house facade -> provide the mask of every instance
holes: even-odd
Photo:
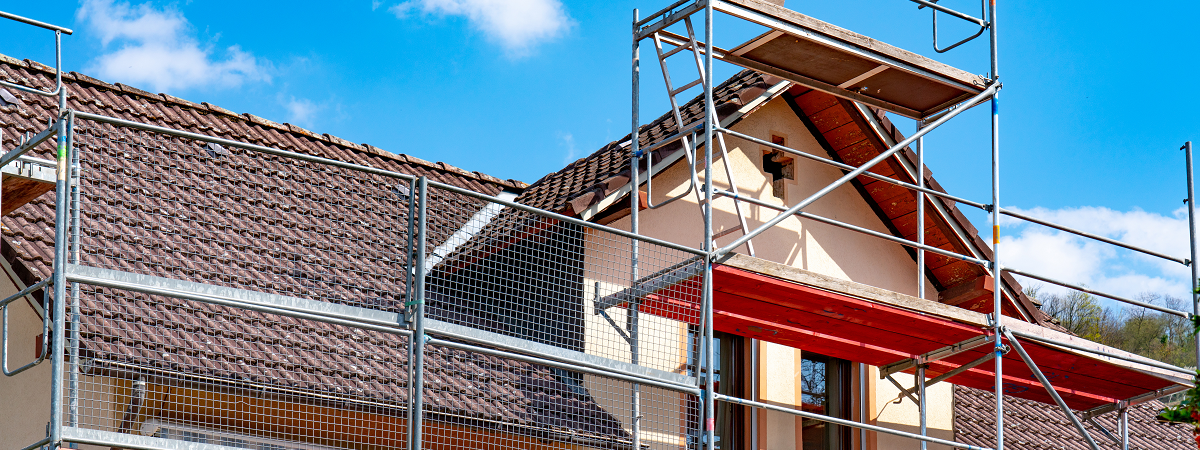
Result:
[[[413,186],[382,177],[303,165],[242,150],[88,124],[77,132],[84,183],[79,263],[161,279],[216,286],[210,295],[236,297],[238,285],[272,294],[403,315],[411,294],[403,242],[411,236]],[[499,344],[513,338],[552,351],[576,352],[684,378],[715,377],[723,394],[915,432],[920,421],[916,405],[872,367],[854,363],[850,355],[827,355],[773,342],[755,327],[720,330],[719,371],[698,374],[698,314],[686,306],[698,293],[689,256],[647,244],[639,250],[639,271],[630,274],[629,241],[593,229],[529,217],[495,204],[441,190],[428,200],[444,206],[431,216],[427,315],[437,321],[491,333]],[[87,287],[81,295],[77,399],[72,408],[78,426],[118,433],[246,448],[404,448],[412,390],[410,342],[396,334],[115,289]],[[629,140],[617,141],[530,185],[401,155],[256,117],[72,74],[67,77],[72,108],[434,179],[458,187],[623,230],[631,230],[630,191],[640,196],[639,234],[692,247],[702,245],[703,231],[693,169],[682,145],[664,146],[650,155],[639,187],[629,187]],[[702,444],[696,396],[550,367],[431,345],[427,358],[425,448],[655,448],[695,448]],[[991,311],[990,294],[971,289],[986,272],[931,255],[927,273],[918,275],[915,254],[905,247],[808,219],[792,218],[738,249],[738,253],[820,275],[915,297],[922,282],[926,300],[969,310]],[[716,89],[722,126],[823,157],[857,165],[901,137],[881,113],[770,77],[743,71]],[[714,186],[780,207],[805,197],[843,174],[842,170],[743,139],[727,137],[715,159]],[[916,441],[850,430],[782,413],[723,406],[716,425],[721,449],[867,449],[918,448]],[[49,275],[54,202],[46,194],[5,215],[1,292],[7,296]],[[881,233],[910,237],[915,233],[915,198],[863,177],[811,206],[811,212]],[[0,381],[0,432],[7,447],[44,437],[49,408],[48,363]],[[966,406],[986,403],[980,393],[942,383],[927,389],[929,435],[987,445],[986,424]],[[925,220],[930,244],[967,254],[987,254],[987,247],[953,204],[938,202]],[[40,356],[41,292],[10,308],[11,367]],[[768,207],[721,198],[713,202],[717,245],[729,242],[776,214]],[[20,102],[0,106],[4,149],[51,117],[54,106],[39,98],[12,93]],[[1055,325],[1024,296],[1015,280],[1007,279],[1006,315],[1050,328]],[[3,58],[0,79],[45,85],[50,71],[40,64]],[[1146,424],[1153,431],[1133,438],[1145,448],[1181,448],[1191,440],[1181,430]],[[1041,426],[1059,411],[1030,401],[1010,423],[1014,429],[1070,430]],[[664,116],[644,127],[640,142],[645,148],[677,130],[673,117]],[[915,157],[906,152],[878,170],[886,176],[912,180]],[[681,274],[671,288],[622,296],[662,272]],[[684,106],[686,124],[702,113],[698,100]],[[635,392],[642,403],[639,425],[629,404]],[[896,375],[902,387],[912,387],[912,375]],[[1028,448],[1043,448],[1031,431]]]

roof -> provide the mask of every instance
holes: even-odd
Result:
[[[400,180],[78,120],[75,141],[82,163],[81,262],[85,265],[182,280],[315,299],[394,312],[404,309],[406,285],[404,260],[410,188]],[[83,287],[81,348],[95,374],[153,373],[209,388],[249,383],[267,390],[315,397],[336,393],[343,406],[364,414],[381,408],[405,409],[408,396],[406,339],[394,335],[202,303],[95,287]],[[627,436],[617,420],[551,368],[431,346],[427,358],[427,406],[436,419],[551,440],[601,440],[610,446]],[[491,195],[524,189],[524,184],[347,141],[205,103],[198,104],[72,73],[64,75],[70,108],[415,175]],[[46,194],[5,216],[2,253],[27,285],[51,274],[53,194]],[[5,149],[13,147],[18,135],[40,131],[55,109],[53,100],[13,91],[21,104],[0,107]],[[37,63],[0,57],[0,80],[44,87],[52,84],[52,70]],[[458,212],[430,216],[431,242],[442,242],[472,217]],[[51,145],[43,144],[32,154],[48,158]]]
[[[516,201],[546,210],[575,215],[595,204],[628,183],[630,176],[629,169],[631,154],[628,142],[631,136],[626,136],[610,143],[588,156],[579,159],[556,172],[549,174],[531,184]],[[743,70],[714,88],[713,99],[719,119],[723,119],[742,106],[747,105],[781,80],[749,70]],[[639,144],[643,148],[677,133],[677,126],[672,114],[668,112],[648,124],[641,126],[639,133]],[[680,107],[684,127],[703,120],[702,98],[698,96]],[[651,157],[655,164],[683,147],[675,143],[653,151]]]
[[[1034,450],[1085,450],[1089,448],[1067,417],[1054,405],[1016,398],[1005,397],[1005,446]],[[960,386],[953,386],[954,418],[953,426],[955,441],[987,448],[995,448],[995,398],[992,392]],[[1129,407],[1130,448],[1141,450],[1182,450],[1195,448],[1195,442],[1188,427],[1159,423],[1155,418],[1164,405],[1158,400]],[[1093,424],[1085,421],[1085,426],[1100,448],[1121,448]],[[1117,437],[1116,413],[1109,413],[1094,419]]]

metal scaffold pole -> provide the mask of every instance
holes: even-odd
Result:
[[[640,185],[639,174],[640,169],[639,140],[640,117],[639,113],[640,103],[640,40],[636,38],[637,24],[639,20],[639,10],[634,8],[633,15],[632,71],[632,84],[631,137],[630,148],[631,152],[630,233],[639,234]],[[639,364],[639,304],[632,301],[627,311],[627,326],[632,364]],[[641,410],[640,385],[634,382],[631,387],[631,421],[632,449],[637,450],[641,448],[640,430]],[[631,268],[630,281],[631,285],[637,284],[638,274],[639,240],[630,238],[631,248]],[[599,296],[598,291],[594,295]]]
[[[415,359],[410,362],[412,382],[414,386],[413,408],[409,412],[410,450],[418,450],[422,448],[424,388],[425,319],[426,259],[428,192],[428,179],[422,176],[418,181],[418,217],[417,221],[418,233],[416,241],[416,268],[414,298],[410,302],[415,309],[413,316],[414,326],[411,342],[414,347],[413,354]]]
[[[918,245],[925,246],[925,205],[926,197],[924,193],[917,191],[915,193],[917,197],[917,241]],[[926,264],[925,257],[925,251],[921,248],[917,248],[917,294],[918,298],[925,299],[925,268]],[[925,188],[924,163],[924,155],[923,136],[916,141],[915,147],[917,155],[917,186],[922,189]],[[917,120],[917,132],[924,125],[923,121]]]
[[[1193,166],[1192,142],[1188,141],[1180,148],[1185,151],[1187,187],[1187,199],[1189,223],[1190,255],[1191,280],[1193,315],[1200,316],[1200,266],[1197,262],[1197,256],[1198,252],[1196,236],[1196,215]],[[1198,363],[1200,363],[1200,333],[1196,335],[1195,349]]]
[[[1118,416],[1121,438],[1120,446],[1121,450],[1129,450],[1129,435],[1128,412],[1128,407],[1123,407],[1119,409],[1119,418]]]
[[[79,410],[80,350],[81,305],[80,300],[80,284],[73,282],[70,286],[71,313],[69,335],[69,378],[67,390],[68,398],[66,425],[70,427],[78,426]],[[80,191],[81,187],[80,172],[80,155],[72,150],[70,160],[70,183],[71,223],[70,257],[69,262],[77,265],[80,261],[80,226],[81,214]],[[68,114],[66,118],[65,135],[68,148],[74,149],[74,114]],[[66,88],[64,86],[62,103],[65,107],[65,96]]]
[[[996,450],[1004,450],[1004,403],[1002,382],[1003,378],[1002,305],[1002,268],[999,247],[1000,193],[999,148],[999,90],[992,93],[991,103],[992,191],[991,211],[993,254],[992,265],[993,287],[993,320],[995,364],[995,384],[994,388],[996,420]],[[998,71],[997,13],[996,2],[992,0],[989,4],[990,34],[990,62],[993,88],[1000,78]]]
[[[68,219],[70,209],[69,200],[70,183],[69,168],[71,150],[67,137],[66,121],[60,115],[57,150],[56,154],[57,172],[55,195],[55,222],[53,272],[52,278],[53,328],[51,355],[58,355],[51,358],[51,402],[50,435],[52,445],[58,445],[62,440],[64,413],[63,409],[65,366],[66,360],[61,356],[66,354],[66,305],[67,293],[65,279],[65,271],[68,253]]]
[[[705,353],[704,363],[705,397],[704,395],[706,448],[710,450],[715,450],[715,370],[713,288],[713,262],[714,258],[713,227],[713,204],[714,192],[712,180],[713,135],[714,131],[713,76],[713,53],[711,49],[713,41],[713,7],[711,1],[705,1],[704,72],[703,82],[704,96],[704,142],[705,154],[704,177],[704,250],[706,254],[703,284],[704,331]]]
[[[926,364],[919,364],[916,369],[915,380],[917,387],[919,406],[919,430],[921,436],[928,436],[927,410],[926,383],[925,373],[926,369]],[[928,441],[920,441],[920,446],[921,450],[926,450],[928,447]]]

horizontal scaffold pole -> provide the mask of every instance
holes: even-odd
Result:
[[[1126,243],[1095,234],[1073,229],[1062,225],[1036,218],[1007,209],[1001,208],[1000,213],[1008,216],[1073,234],[1113,245],[1160,258],[1186,265],[1190,264],[1189,260],[1168,255],[1139,247]]]
[[[764,140],[725,128],[718,128],[716,131],[753,142],[762,145],[797,156],[819,162],[845,170],[853,170],[857,168],[851,165],[824,158]],[[991,206],[985,204],[956,196],[932,189],[922,187],[886,176],[870,172],[865,172],[861,175],[874,179],[927,194],[985,210]]]
[[[1134,305],[1185,318],[1189,318],[1192,314],[1185,312],[1176,310],[1153,304],[1116,295],[1069,283],[1055,279],[1008,267],[1003,267],[1003,271],[1072,289]]]
[[[516,360],[534,364],[542,365],[609,378],[618,379],[629,382],[653,386],[669,390],[697,395],[701,395],[701,390],[694,386],[688,386],[664,382],[648,378],[633,376],[610,369],[594,369],[569,362],[565,362],[531,356],[500,350],[496,350],[483,347],[435,338],[427,337],[426,342],[431,345],[451,348],[503,358]]]
[[[910,240],[898,237],[817,215],[798,210],[794,215],[872,236],[904,245],[980,265],[984,267],[990,267],[990,261],[985,260],[918,243]],[[719,196],[727,197],[778,211],[784,211],[785,207],[776,205],[751,197],[739,195],[723,190],[717,190],[713,193]]]
[[[853,421],[770,404],[748,400],[721,394],[714,394],[714,398],[719,401],[749,406],[762,409],[790,414],[806,418],[839,425],[893,435],[958,448],[974,450],[992,450],[988,448],[931,437]]]

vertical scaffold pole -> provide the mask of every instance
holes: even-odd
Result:
[[[916,366],[915,380],[917,384],[919,407],[919,430],[921,436],[928,436],[927,423],[926,379],[925,377],[926,365],[922,363]],[[921,450],[926,450],[928,447],[928,442],[923,440],[919,442]]]
[[[916,192],[917,198],[917,230],[918,244],[925,245],[925,205],[926,195],[920,191]],[[917,296],[925,300],[925,251],[921,248],[917,248]],[[918,187],[925,188],[924,171],[924,159],[923,136],[916,141],[915,147],[917,155],[917,183]],[[917,132],[923,127],[925,121],[917,120]],[[922,440],[922,448],[925,449],[925,444]]]
[[[70,288],[71,310],[68,357],[69,361],[69,378],[67,390],[68,401],[66,426],[73,427],[78,426],[79,385],[80,367],[80,329],[81,325],[80,300],[80,283],[71,283]],[[71,179],[70,197],[71,209],[71,225],[70,257],[69,262],[78,264],[80,260],[81,209],[80,196],[81,183],[80,178],[81,167],[79,154],[73,150],[74,114],[68,114],[66,118],[66,140],[68,148],[72,149],[70,157]],[[65,85],[61,90],[64,94],[63,102],[65,106],[65,94],[66,90]]]
[[[858,367],[859,395],[859,422],[864,423],[868,423],[867,368],[865,363],[857,363]],[[867,439],[867,430],[864,428],[859,428],[860,450],[868,450]],[[758,450],[757,448],[752,450]]]
[[[1193,314],[1200,316],[1200,264],[1197,259],[1198,250],[1196,236],[1196,215],[1192,150],[1192,141],[1187,141],[1182,148],[1185,152],[1187,185],[1188,195],[1187,199],[1189,223],[1189,232],[1191,256],[1190,266],[1191,270],[1191,278]],[[1195,338],[1197,361],[1200,361],[1200,332]]]
[[[704,129],[705,163],[704,170],[704,249],[706,253],[702,296],[705,319],[705,351],[705,394],[704,403],[705,431],[707,439],[706,449],[715,450],[715,370],[713,292],[712,277],[713,269],[713,193],[712,174],[714,109],[713,100],[713,53],[709,50],[713,44],[713,9],[711,1],[705,1],[705,23],[704,54],[705,76],[703,81],[705,118]]]
[[[1004,450],[1004,404],[1002,380],[1003,375],[1002,312],[1002,293],[1001,272],[1002,268],[999,250],[1000,189],[999,166],[999,90],[993,93],[991,101],[992,191],[992,205],[990,213],[992,225],[993,255],[992,265],[993,287],[993,322],[995,337],[994,345],[995,359],[995,382],[994,391],[996,406],[996,450]],[[990,0],[989,5],[990,33],[990,59],[992,83],[999,83],[998,62],[998,45],[996,0]]]
[[[1121,450],[1129,450],[1129,435],[1128,412],[1128,408],[1124,406],[1120,408],[1118,413],[1119,425],[1121,436],[1121,443],[1120,441]]]
[[[424,360],[425,338],[424,328],[426,275],[427,205],[428,181],[426,177],[420,177],[418,184],[418,236],[416,242],[416,255],[417,259],[413,305],[415,309],[414,317],[414,331],[412,335],[412,344],[415,348],[413,353],[414,359],[411,364],[412,370],[412,383],[414,387],[413,407],[409,414],[409,432],[411,437],[410,450],[418,450],[422,449],[423,414]]]
[[[415,296],[416,253],[415,249],[416,221],[415,217],[418,213],[417,201],[419,188],[417,179],[410,179],[408,186],[409,190],[408,207],[407,238],[407,248],[408,254],[406,272],[406,283],[405,302],[414,302]],[[415,336],[409,335],[408,355],[408,373],[411,382],[412,376],[412,366],[415,359]],[[415,399],[413,381],[407,385],[408,399],[408,408],[410,419]],[[415,314],[406,310],[406,326],[415,326]],[[411,431],[408,435],[411,446]]]
[[[633,9],[632,80],[631,140],[630,144],[631,156],[631,188],[630,192],[631,216],[630,232],[636,235],[640,233],[639,219],[640,199],[640,154],[639,138],[640,118],[639,112],[640,104],[640,40],[636,37],[639,19],[639,9]],[[639,302],[632,302],[627,310],[627,324],[632,364],[639,364]],[[640,433],[641,409],[639,384],[635,383],[631,385],[631,429],[633,450],[641,450]],[[639,241],[631,238],[631,287],[637,284],[639,266]]]
[[[70,177],[69,168],[71,150],[68,144],[66,122],[60,115],[56,159],[57,163],[54,248],[52,284],[53,288],[53,331],[51,353],[51,409],[50,428],[51,446],[59,446],[62,439],[65,362],[66,316],[67,293],[65,279],[65,269],[68,253],[67,239],[68,229]]]

